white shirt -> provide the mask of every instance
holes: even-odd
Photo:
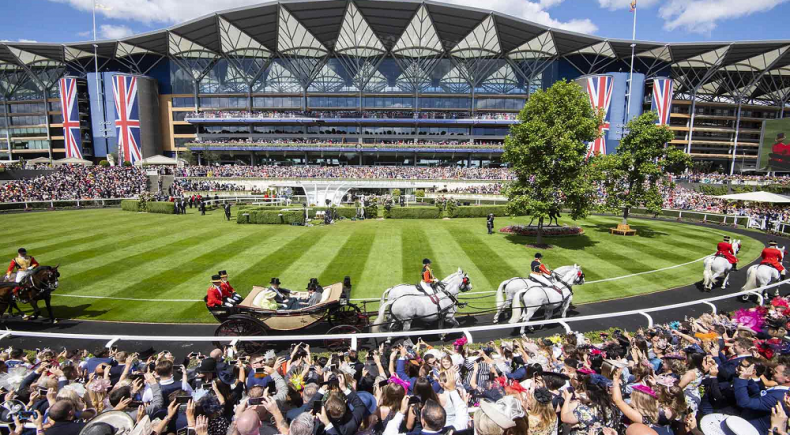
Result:
[[[452,421],[446,421],[446,426],[451,426],[457,430],[463,430],[467,429],[469,418],[467,405],[461,398],[456,389],[449,393],[448,406],[452,406],[455,410],[455,414]],[[399,433],[399,429],[404,418],[404,414],[399,411],[394,416],[387,425],[382,435],[404,435]],[[436,431],[431,431],[423,428],[423,432],[431,433]]]
[[[142,401],[147,404],[153,400],[153,394],[149,386],[147,384],[143,392]],[[181,389],[186,392],[191,396],[194,391],[188,383],[186,377],[182,377]],[[172,385],[175,381],[172,377],[168,379],[162,380],[158,382],[160,386]],[[166,403],[170,400],[166,397],[164,399]]]

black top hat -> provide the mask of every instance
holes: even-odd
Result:
[[[222,281],[220,275],[212,275],[211,280],[214,283]]]
[[[425,265],[430,264],[431,264],[431,260],[427,258],[425,258],[422,263]]]
[[[197,369],[197,373],[212,373],[216,372],[217,366],[217,361],[213,358],[206,358],[201,361],[200,365]]]
[[[542,258],[542,254],[540,253],[536,253],[535,256],[535,258],[539,258],[538,259]]]
[[[274,284],[279,285],[280,283],[280,282],[279,278],[275,277],[270,280],[270,284]]]
[[[23,255],[27,253],[26,249],[24,248],[19,248],[18,251],[19,254],[23,254]]]
[[[775,241],[770,241],[769,244],[771,246],[777,246],[777,242]]]
[[[228,275],[226,271],[224,270],[222,270],[217,273],[222,277],[227,277]]]

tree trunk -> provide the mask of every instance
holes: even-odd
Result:
[[[543,223],[544,219],[542,218],[543,217],[539,218],[537,234],[536,239],[536,245],[542,245],[543,243],[543,237],[542,233],[543,227]]]
[[[623,225],[627,225],[627,220],[629,215],[630,209],[630,207],[624,207],[623,212],[623,218],[622,223]]]

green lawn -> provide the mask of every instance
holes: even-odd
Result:
[[[302,290],[312,276],[329,285],[350,275],[354,284],[353,298],[377,297],[388,287],[400,283],[417,283],[423,257],[432,258],[437,277],[444,277],[460,267],[467,271],[476,291],[495,290],[502,280],[526,274],[535,250],[523,246],[531,239],[500,234],[486,235],[484,219],[431,220],[345,221],[329,227],[242,225],[225,221],[220,209],[201,216],[193,209],[185,216],[142,214],[105,209],[3,215],[0,236],[0,258],[11,259],[22,245],[43,264],[61,264],[62,281],[54,299],[57,317],[152,322],[214,322],[201,303],[211,275],[222,269],[228,270],[233,286],[244,295],[254,285],[265,285],[273,275],[279,277],[287,288]],[[629,223],[639,231],[636,237],[609,236],[608,231],[619,219],[611,217],[591,217],[578,223],[586,230],[584,236],[546,239],[554,248],[544,252],[544,259],[551,268],[577,263],[583,266],[588,282],[663,268],[695,260],[711,253],[724,232],[718,229],[664,222],[633,219]],[[698,262],[684,267],[608,282],[588,284],[576,289],[575,304],[610,299],[686,285],[701,280],[702,263]],[[763,246],[752,238],[744,241],[740,257],[747,263],[755,259]],[[527,218],[511,219],[497,218],[496,229],[515,223],[527,223]],[[64,297],[60,295],[75,295],[154,300],[140,301]],[[493,305],[493,297],[474,301],[475,306]],[[161,298],[186,301],[160,302]]]

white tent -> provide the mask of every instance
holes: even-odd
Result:
[[[89,160],[81,159],[74,157],[70,157],[66,158],[53,161],[53,165],[61,165],[70,164],[77,165],[92,166],[93,162]]]
[[[715,198],[723,199],[729,201],[742,201],[749,202],[772,203],[790,203],[790,198],[780,195],[768,192],[760,191],[755,192],[749,192],[745,193],[716,196]]]
[[[155,155],[136,162],[135,163],[136,166],[157,165],[170,165],[174,166],[178,164],[178,162],[176,159],[168,157],[161,155]]]
[[[50,159],[46,157],[39,157],[31,160],[27,160],[26,163],[30,163],[34,164],[41,163],[50,163]]]

